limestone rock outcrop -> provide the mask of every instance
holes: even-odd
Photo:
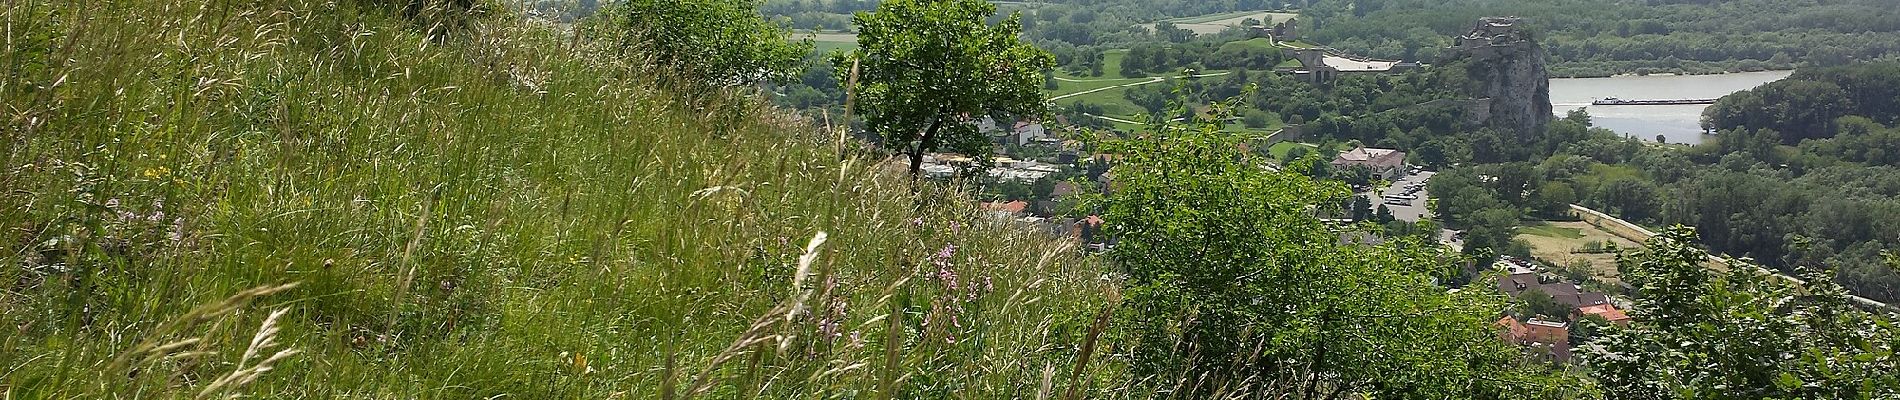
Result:
[[[1476,101],[1466,114],[1469,122],[1514,134],[1520,141],[1532,141],[1554,118],[1544,51],[1529,34],[1518,28],[1519,19],[1515,17],[1488,17],[1480,20],[1470,32],[1456,39],[1455,52],[1464,59],[1467,75],[1471,80],[1467,91]]]

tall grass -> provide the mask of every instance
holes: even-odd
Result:
[[[109,2],[26,0],[5,2],[4,125],[0,171],[0,391],[8,398],[280,397],[529,398],[1047,397],[1077,385],[1106,394],[1112,387],[1079,383],[1115,367],[1075,363],[1104,300],[1100,267],[1078,256],[1068,241],[983,217],[953,188],[918,189],[870,156],[838,157],[828,134],[743,96],[690,102],[656,88],[653,69],[602,56],[566,31],[500,18],[470,19],[445,35],[441,25],[422,26],[378,2],[281,0],[133,0]]]

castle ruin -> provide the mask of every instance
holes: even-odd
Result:
[[[1467,75],[1474,80],[1467,89],[1472,98],[1479,100],[1465,113],[1471,122],[1513,133],[1522,142],[1527,142],[1542,134],[1546,126],[1555,118],[1549,92],[1550,87],[1545,65],[1545,52],[1530,34],[1520,28],[1521,19],[1516,17],[1487,17],[1479,20],[1470,32],[1456,38],[1452,53],[1466,60]]]

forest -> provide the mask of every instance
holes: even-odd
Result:
[[[1613,2],[1584,0],[1373,0],[1365,1],[1320,1],[1300,10],[1318,29],[1311,31],[1311,38],[1335,47],[1377,57],[1436,60],[1451,38],[1466,31],[1478,16],[1513,15],[1537,21],[1538,33],[1551,58],[1553,76],[1606,76],[1614,74],[1659,72],[1698,73],[1788,68],[1797,64],[1828,66],[1875,59],[1900,52],[1900,11],[1884,0],[1815,1],[1811,0],[1749,0]]]
[[[1563,218],[1563,205],[1574,202],[1650,226],[1693,226],[1711,249],[1751,259],[1793,275],[1804,266],[1824,265],[1838,272],[1836,279],[1856,294],[1888,302],[1900,300],[1900,273],[1886,262],[1900,249],[1900,172],[1889,155],[1900,132],[1872,118],[1892,119],[1886,108],[1805,108],[1817,102],[1839,101],[1777,93],[1788,88],[1841,84],[1856,90],[1891,93],[1893,63],[1875,63],[1801,71],[1789,79],[1726,97],[1708,111],[1712,115],[1772,115],[1792,111],[1836,113],[1816,127],[1811,119],[1784,117],[1771,119],[1789,132],[1819,132],[1820,136],[1790,139],[1770,127],[1737,126],[1719,132],[1712,143],[1692,146],[1648,145],[1601,130],[1586,131],[1584,138],[1520,161],[1454,168],[1433,179],[1433,191],[1451,226],[1483,225],[1493,232],[1518,223],[1517,218]],[[1553,139],[1588,127],[1588,113],[1576,113],[1552,126],[1549,135]],[[1483,240],[1506,249],[1509,235],[1479,236]],[[1781,99],[1781,103],[1762,103],[1762,98]],[[1499,177],[1485,182],[1480,176]]]
[[[1855,134],[1877,130],[1863,124],[1853,127],[1843,126],[1842,117],[1855,116],[1877,125],[1892,126],[1900,125],[1900,62],[1889,61],[1828,68],[1806,68],[1787,79],[1769,83],[1757,88],[1727,96],[1705,111],[1704,128],[1711,131],[1728,131],[1740,129],[1773,131],[1783,144],[1797,145],[1808,139],[1836,138],[1844,129],[1853,129]],[[1868,150],[1887,147],[1881,143],[1866,143]],[[1859,134],[1853,141],[1865,140],[1866,134]],[[1872,164],[1885,164],[1884,159]]]

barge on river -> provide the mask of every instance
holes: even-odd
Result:
[[[1716,102],[1716,99],[1677,99],[1655,100],[1630,100],[1611,97],[1593,101],[1592,105],[1689,105],[1712,104]]]

